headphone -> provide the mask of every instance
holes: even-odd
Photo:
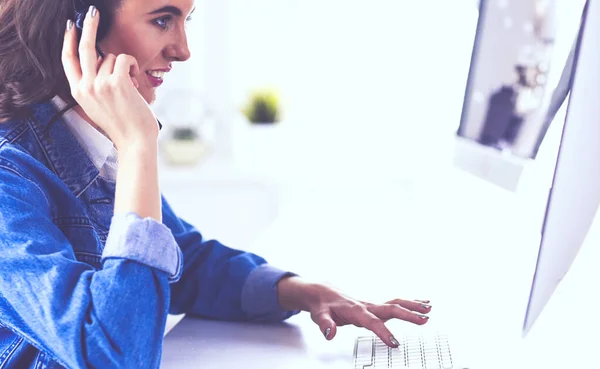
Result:
[[[94,5],[101,14],[100,22],[97,33],[97,42],[101,41],[107,34],[110,25],[112,20],[110,14],[107,10],[105,4],[103,0],[73,0],[74,4],[75,12],[74,20],[75,26],[79,31],[79,36],[81,36],[81,30],[83,30],[83,26],[85,18],[90,6]]]

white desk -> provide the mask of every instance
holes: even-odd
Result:
[[[380,302],[395,297],[432,299],[434,306],[431,321],[422,329],[447,332],[458,339],[461,352],[467,353],[473,368],[541,368],[543,362],[548,368],[583,367],[581,363],[594,363],[592,342],[582,337],[598,331],[597,301],[586,300],[582,306],[580,289],[560,294],[552,300],[527,341],[519,338],[537,253],[537,232],[530,224],[536,213],[520,207],[513,196],[488,186],[478,194],[474,192],[477,186],[449,178],[445,183],[416,188],[399,186],[396,182],[280,189],[281,205],[277,218],[266,233],[247,249],[266,257],[271,263],[313,278],[330,282],[355,297]],[[349,368],[355,337],[369,332],[353,327],[342,327],[333,341],[327,342],[304,312],[283,325],[265,326],[184,319],[174,329],[180,331],[176,340],[166,336],[163,357],[163,368]],[[401,334],[418,328],[401,322],[389,323],[390,330]],[[582,283],[582,279],[570,282],[571,286]]]
[[[310,319],[307,314],[301,314],[284,323],[272,325],[264,325],[244,323],[215,322],[186,318],[173,329],[178,331],[177,339],[165,339],[163,354],[163,368],[232,368],[257,369],[334,368],[350,368],[352,360],[353,334],[342,334],[334,340],[327,342],[320,333],[318,328]],[[357,327],[349,330],[358,331]]]

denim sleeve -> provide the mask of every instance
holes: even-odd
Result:
[[[48,198],[36,183],[26,178],[13,167],[7,167],[0,164],[0,288],[0,321],[39,349],[47,353],[62,366],[70,368],[132,368],[136,367],[159,368],[162,342],[170,298],[170,279],[175,280],[180,272],[176,242],[170,232],[164,225],[152,220],[141,219],[131,214],[116,218],[110,230],[101,270],[95,270],[87,264],[77,261],[70,243],[53,222]],[[151,248],[170,250],[154,254],[146,249]],[[147,232],[154,238],[149,244]]]
[[[283,277],[296,274],[278,269],[268,264],[265,259],[254,254],[229,248],[214,240],[204,240],[200,232],[193,226],[176,216],[163,196],[163,221],[171,230],[183,254],[184,263],[181,278],[177,283],[171,284],[171,303],[170,312],[174,314],[186,313],[207,318],[234,321],[252,321],[271,322],[282,321],[300,312],[298,311],[283,311],[278,302],[276,285]]]
[[[170,281],[174,282],[178,280],[181,274],[183,261],[181,251],[168,228],[162,224],[150,218],[143,219],[135,213],[115,214],[113,217],[108,238],[103,252],[102,259],[129,259],[158,269],[168,274]],[[154,245],[165,245],[162,247],[148,247]]]

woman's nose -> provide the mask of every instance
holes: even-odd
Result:
[[[191,55],[190,48],[189,50],[188,44],[186,39],[178,48],[178,59],[181,61],[185,61],[189,59],[190,59]]]
[[[166,57],[170,60],[180,61],[184,61],[188,60],[191,56],[191,54],[186,37],[182,37],[181,39],[171,45],[169,45],[165,51]]]

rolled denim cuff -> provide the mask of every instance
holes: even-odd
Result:
[[[132,260],[167,273],[170,282],[176,282],[181,276],[183,265],[183,257],[180,249],[174,238],[170,229],[164,225],[151,218],[141,218],[138,214],[132,212],[124,214],[115,214],[112,219],[109,233],[102,257],[102,261],[109,258],[120,258]]]
[[[277,284],[282,278],[289,276],[296,276],[296,274],[278,269],[267,264],[263,264],[252,271],[248,276],[243,287],[241,297],[241,303],[242,309],[252,320],[263,321],[281,321],[301,312],[299,311],[284,311],[278,303]]]

